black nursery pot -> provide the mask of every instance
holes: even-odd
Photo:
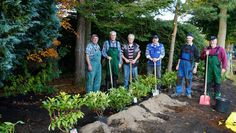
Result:
[[[216,98],[216,101],[215,110],[222,113],[227,113],[229,109],[230,103],[230,101],[225,98]]]

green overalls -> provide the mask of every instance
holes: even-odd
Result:
[[[208,65],[207,82],[208,94],[213,97],[220,97],[221,95],[220,89],[221,79],[221,63],[218,58],[218,54],[219,48],[215,51],[217,52],[213,55],[209,55],[208,58]],[[213,92],[212,90],[211,92],[212,83],[214,82],[214,93]],[[214,94],[215,93],[215,96]]]
[[[87,74],[86,91],[87,93],[92,92],[90,91],[96,92],[100,90],[101,80],[101,73],[102,69],[101,62],[101,51],[98,49],[96,49],[93,47],[95,49],[94,58],[90,59],[90,62],[92,66],[92,71],[88,71]]]
[[[117,46],[115,47],[110,47],[110,46],[109,44],[109,48],[107,52],[107,55],[111,57],[112,58],[110,62],[111,62],[112,77],[113,81],[113,87],[117,87],[118,74],[119,68],[119,51]],[[107,80],[106,78],[107,84],[107,89],[110,89],[110,86],[108,85],[110,82],[110,73],[109,66],[109,62],[107,61],[106,71],[107,73]]]

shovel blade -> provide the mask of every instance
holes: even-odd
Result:
[[[201,95],[200,98],[199,104],[202,105],[210,105],[210,96],[206,95]]]

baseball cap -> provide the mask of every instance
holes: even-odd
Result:
[[[218,38],[216,36],[212,36],[211,35],[210,40],[214,40]]]
[[[187,36],[189,36],[193,37],[193,34],[192,33],[188,33]]]
[[[154,38],[159,38],[157,34],[155,34],[151,37]]]

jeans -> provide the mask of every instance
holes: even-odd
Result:
[[[150,65],[147,65],[147,73],[148,75],[153,74],[154,76],[154,66]],[[156,66],[156,76],[159,80],[161,77],[161,66]],[[156,89],[160,90],[160,84],[158,84]]]
[[[130,76],[130,65],[128,64],[124,64],[124,84],[125,88],[128,88],[129,84]],[[132,68],[132,77],[133,79],[137,79],[138,74],[138,70],[137,66],[133,67]]]

